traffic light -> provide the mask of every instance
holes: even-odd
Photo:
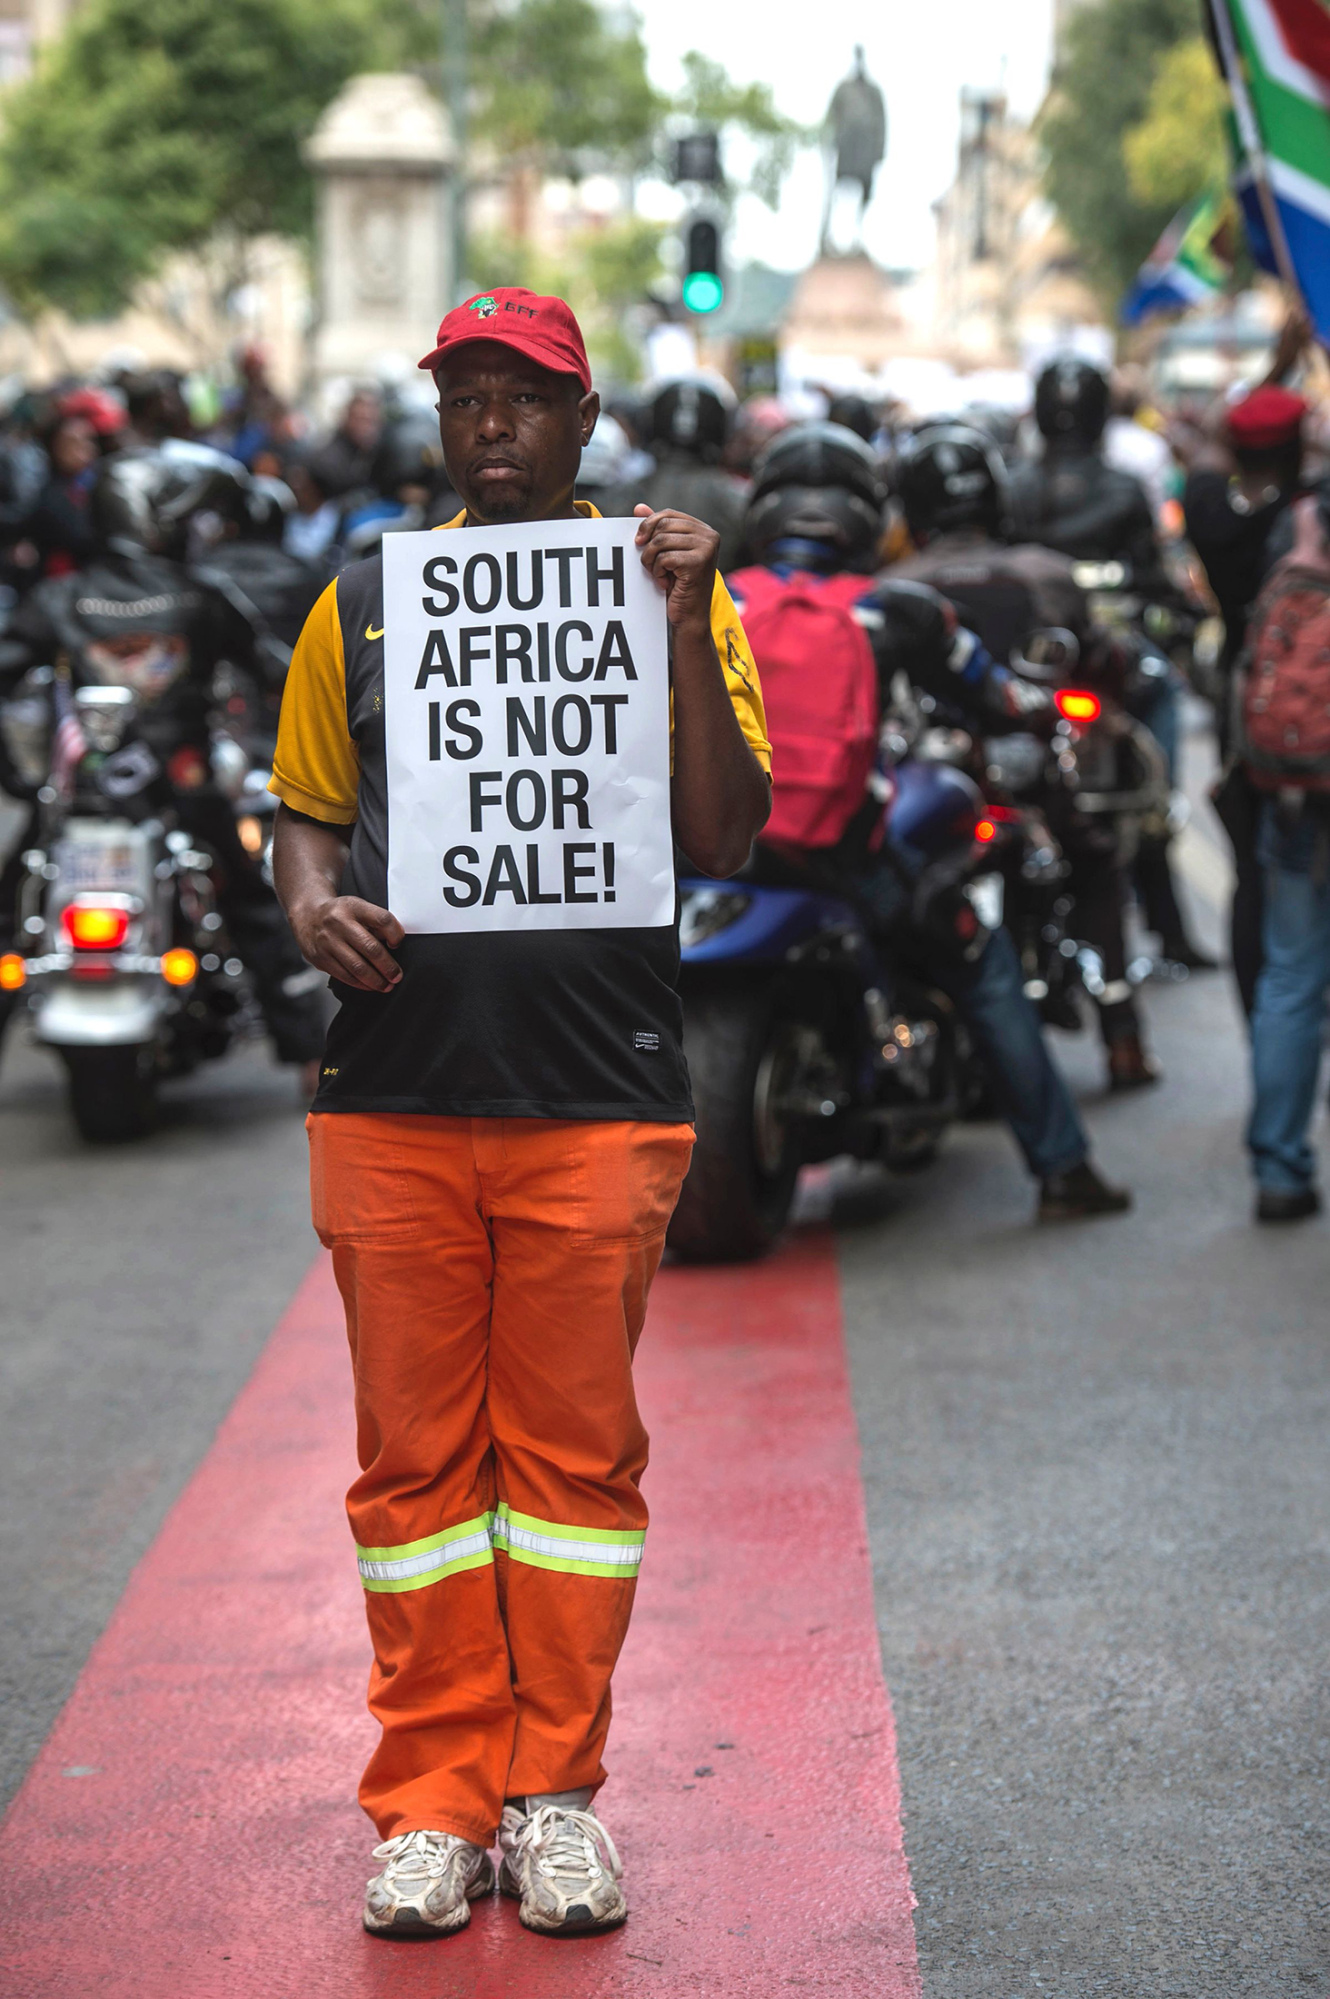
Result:
[[[724,296],[724,284],[720,266],[720,233],[716,222],[704,217],[695,217],[687,223],[685,231],[682,300],[687,309],[700,315],[712,313],[721,306]]]
[[[714,186],[720,184],[723,178],[720,161],[719,133],[711,129],[704,129],[682,136],[674,141],[672,169],[672,178],[676,184],[688,182]]]

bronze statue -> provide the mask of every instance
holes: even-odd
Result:
[[[835,155],[834,171],[830,174],[820,242],[821,254],[830,254],[828,234],[836,192],[844,181],[856,183],[861,191],[857,228],[861,239],[864,214],[872,197],[874,178],[886,152],[886,110],[882,91],[866,73],[864,51],[861,45],[855,47],[853,72],[836,87],[827,113],[826,130]]]

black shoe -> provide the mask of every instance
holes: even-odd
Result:
[[[1254,1219],[1260,1223],[1282,1223],[1298,1221],[1319,1214],[1321,1207],[1320,1193],[1313,1187],[1295,1192],[1288,1192],[1269,1189],[1259,1189]]]
[[[1087,1160],[1064,1172],[1042,1181],[1036,1219],[1041,1222],[1079,1219],[1124,1212],[1133,1205],[1130,1191],[1114,1187],[1100,1176],[1092,1164]]]
[[[1115,1093],[1152,1086],[1160,1082],[1162,1073],[1158,1061],[1144,1050],[1138,1034],[1130,1033],[1113,1038],[1107,1048],[1109,1090]]]

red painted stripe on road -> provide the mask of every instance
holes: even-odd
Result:
[[[625,1999],[804,1992],[917,1999],[918,1986],[891,1714],[881,1676],[832,1246],[822,1237],[797,1242],[766,1265],[735,1271],[666,1270],[658,1281],[640,1362],[641,1395],[655,1441],[648,1488],[654,1515],[634,1625],[619,1676],[603,1811],[625,1854],[632,1920],[620,1933],[567,1945],[526,1936],[510,1902],[481,1905],[464,1936],[423,1945],[382,1943],[359,1932],[358,1909],[372,1832],[354,1804],[354,1785],[372,1735],[362,1703],[369,1649],[340,1496],[351,1474],[348,1376],[338,1303],[325,1262],[312,1273],[128,1590],[0,1832],[5,1899],[0,1984],[7,1999],[485,1999]]]

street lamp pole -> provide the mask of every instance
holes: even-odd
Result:
[[[466,295],[468,164],[468,74],[469,64],[467,0],[440,0],[440,36],[445,95],[453,131],[455,154],[449,209],[452,292],[448,305],[461,302]]]

